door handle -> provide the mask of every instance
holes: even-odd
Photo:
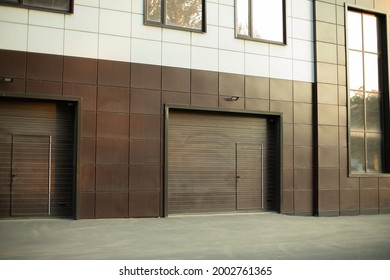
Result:
[[[242,177],[238,175],[237,174],[236,178],[239,179]]]

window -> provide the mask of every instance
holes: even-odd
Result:
[[[29,8],[43,10],[47,10],[66,13],[72,13],[73,11],[73,0],[0,0],[0,4],[23,7],[25,8]]]
[[[145,0],[145,24],[169,27],[194,31],[203,32],[205,31],[205,0]]]
[[[348,54],[349,118],[349,151],[350,173],[380,173],[386,170],[385,142],[386,130],[388,115],[388,105],[386,110],[385,104],[388,104],[388,82],[385,78],[387,74],[387,55],[386,50],[387,43],[382,34],[386,34],[386,17],[356,10],[347,10],[348,26],[347,46]]]
[[[235,4],[236,12],[236,37],[244,39],[249,39],[265,41],[269,41],[282,44],[286,44],[286,36],[285,5],[285,0],[236,0]]]

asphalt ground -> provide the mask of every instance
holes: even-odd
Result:
[[[8,219],[0,220],[0,260],[116,260],[225,260],[390,260],[390,215],[349,216],[345,217],[308,217],[290,216],[273,213],[253,213],[249,214],[183,216],[176,216],[164,218],[76,220],[64,219]]]

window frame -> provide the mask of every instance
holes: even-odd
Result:
[[[241,39],[253,41],[269,43],[279,45],[287,45],[287,21],[286,4],[286,0],[279,0],[282,1],[282,18],[283,22],[282,25],[283,29],[282,33],[283,39],[282,41],[277,41],[264,39],[253,37],[253,23],[252,19],[253,19],[252,1],[257,1],[255,0],[248,0],[248,26],[249,24],[248,31],[249,35],[243,35],[238,33],[237,30],[237,1],[239,0],[235,0],[234,3],[235,11],[234,20],[235,36],[237,39]]]
[[[388,14],[375,10],[362,8],[358,6],[354,5],[345,4],[345,49],[346,59],[347,79],[346,92],[348,110],[347,111],[347,130],[348,132],[347,137],[348,153],[347,157],[348,167],[348,173],[350,177],[390,177],[390,111],[389,88],[389,83],[390,79],[389,72],[389,40],[387,35],[388,33]],[[350,51],[348,38],[350,30],[348,20],[348,14],[350,11],[362,14],[372,15],[376,17],[379,24],[379,29],[377,33],[378,37],[378,52],[381,58],[378,63],[379,73],[378,79],[382,100],[382,132],[383,136],[382,143],[382,168],[379,172],[368,171],[367,150],[368,148],[366,143],[367,135],[364,136],[364,145],[365,169],[364,171],[353,171],[351,162],[352,158],[351,153],[351,134],[355,132],[351,127],[351,107],[350,94],[351,90],[350,83],[350,58],[349,53]],[[362,133],[366,134],[371,132],[365,127]],[[369,94],[372,92],[365,90],[361,91],[365,94]],[[362,54],[369,53],[368,51],[362,50]],[[363,64],[363,74],[365,70]]]
[[[47,7],[40,7],[32,5],[25,4],[23,0],[9,1],[11,0],[0,0],[0,5],[3,6],[7,6],[23,8],[28,9],[44,11],[57,13],[66,14],[73,14],[74,12],[74,0],[68,0],[69,2],[69,10],[64,10]]]
[[[197,33],[205,33],[207,24],[206,23],[206,0],[201,0],[202,4],[202,22],[201,26],[202,26],[200,30],[191,28],[172,25],[166,24],[166,16],[165,1],[167,0],[161,0],[161,18],[160,22],[152,21],[148,20],[147,9],[147,1],[149,0],[145,0],[143,1],[144,21],[144,25],[172,29],[183,31],[187,31]]]

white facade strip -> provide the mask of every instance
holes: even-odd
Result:
[[[71,56],[115,60],[119,61],[216,71],[275,78],[314,82],[313,2],[308,0],[287,0],[287,16],[286,20],[287,36],[287,45],[283,45],[239,39],[235,38],[235,15],[234,0],[206,0],[206,33],[198,33],[144,25],[143,0],[120,0],[116,1],[102,0],[75,0],[74,14],[66,15],[4,6],[0,6],[0,48],[4,49]]]

